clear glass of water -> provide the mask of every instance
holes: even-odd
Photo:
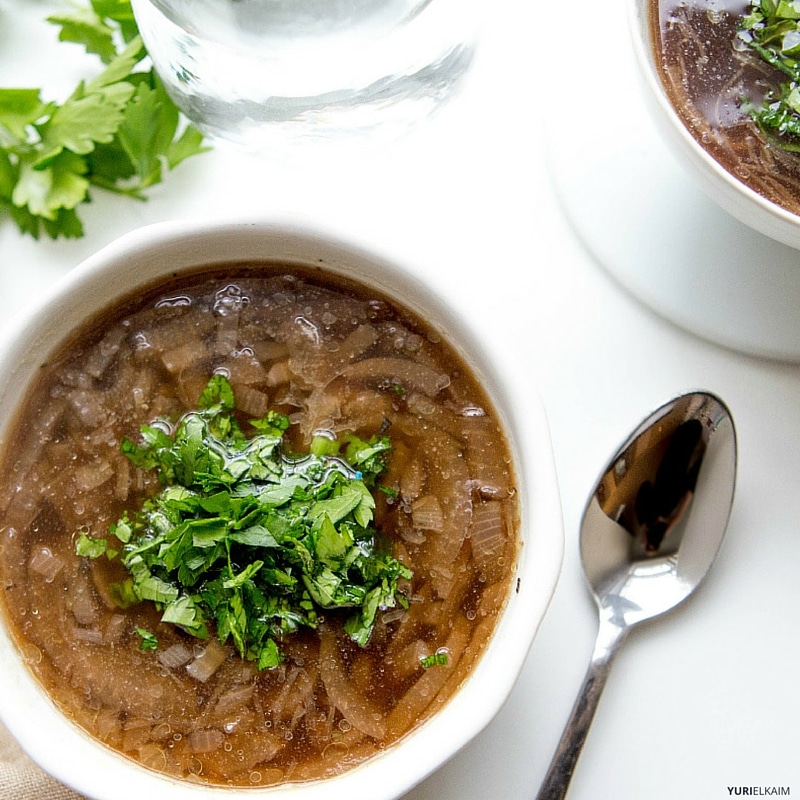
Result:
[[[276,140],[406,127],[424,118],[453,93],[472,60],[480,0],[132,0],[137,22],[154,66],[181,111],[210,137],[232,141],[248,149],[262,149]]]

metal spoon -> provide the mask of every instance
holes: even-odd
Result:
[[[733,499],[736,469],[736,437],[732,417],[723,402],[712,394],[697,392],[680,396],[659,408],[633,432],[605,468],[583,514],[580,536],[581,560],[599,611],[599,629],[592,658],[577,699],[542,786],[536,800],[564,799],[616,652],[633,625],[671,610],[693,592],[710,569],[724,536]]]

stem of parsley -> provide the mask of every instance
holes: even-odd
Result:
[[[0,215],[8,216],[23,233],[38,238],[43,232],[52,238],[76,238],[85,234],[78,209],[90,200],[90,190],[96,187],[142,201],[147,189],[161,182],[165,170],[171,170],[187,158],[207,150],[201,132],[183,119],[149,62],[128,0],[90,0],[90,4],[71,13],[51,16],[47,21],[60,27],[59,40],[83,45],[88,53],[96,55],[105,68],[97,75],[82,81],[62,104],[45,100],[38,88],[0,88]]]

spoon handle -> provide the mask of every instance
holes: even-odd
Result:
[[[566,796],[573,773],[584,744],[609,672],[612,661],[627,632],[627,627],[618,625],[608,617],[601,614],[598,632],[591,660],[571,713],[536,800],[562,800]]]

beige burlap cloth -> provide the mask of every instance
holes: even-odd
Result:
[[[82,796],[63,786],[44,772],[23,752],[4,726],[0,725],[0,800],[83,800]]]

